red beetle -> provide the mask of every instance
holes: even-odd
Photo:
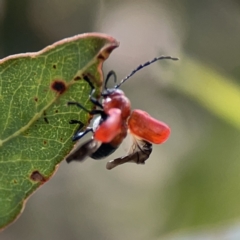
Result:
[[[83,123],[77,120],[71,120],[69,124],[79,124],[79,127],[73,137],[73,141],[79,140],[86,134],[91,131],[93,135],[91,139],[81,145],[74,148],[66,158],[66,162],[77,161],[82,161],[88,156],[96,160],[104,158],[112,154],[120,145],[127,135],[128,131],[133,137],[133,142],[129,152],[126,156],[115,159],[107,163],[107,169],[111,169],[126,162],[134,162],[138,164],[144,164],[149,157],[152,151],[152,144],[160,144],[166,141],[170,134],[170,129],[166,124],[151,117],[148,113],[141,110],[135,110],[131,111],[131,105],[129,100],[124,93],[119,87],[135,73],[146,66],[159,60],[166,59],[177,60],[179,59],[168,56],[162,56],[149,61],[142,65],[140,65],[112,89],[107,88],[107,83],[111,76],[113,76],[116,83],[116,75],[114,71],[110,71],[107,76],[105,82],[104,90],[101,95],[102,97],[102,103],[93,97],[95,89],[90,79],[86,76],[83,77],[89,84],[91,86],[90,99],[99,109],[90,111],[77,102],[68,102],[68,105],[75,105],[93,115],[99,114],[100,116],[94,120],[93,127],[89,127],[82,132]]]

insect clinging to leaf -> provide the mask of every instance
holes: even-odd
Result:
[[[139,66],[112,88],[107,87],[109,79],[113,76],[115,84],[118,80],[114,71],[110,71],[107,75],[104,85],[104,89],[101,94],[102,102],[93,97],[95,90],[94,86],[90,79],[86,75],[83,80],[87,81],[91,88],[90,95],[89,94],[90,100],[98,109],[90,111],[78,102],[68,102],[68,105],[75,105],[92,115],[99,115],[94,121],[92,127],[87,127],[83,132],[82,129],[84,124],[77,120],[71,120],[69,124],[80,124],[72,139],[74,141],[80,140],[85,135],[89,132],[93,133],[91,139],[78,146],[73,149],[66,158],[66,162],[77,161],[82,161],[89,157],[97,160],[102,159],[110,155],[117,150],[129,132],[132,137],[132,144],[127,155],[108,162],[106,166],[107,169],[111,169],[121,164],[128,162],[134,162],[138,164],[144,164],[149,157],[152,151],[152,144],[160,144],[165,142],[168,138],[170,134],[170,129],[168,125],[152,117],[146,112],[136,109],[132,111],[130,101],[125,95],[123,91],[119,89],[121,85],[139,70],[159,60],[168,59],[173,60],[177,60],[179,59],[168,56],[160,56]]]

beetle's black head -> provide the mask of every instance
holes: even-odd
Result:
[[[105,98],[109,96],[116,95],[123,95],[124,93],[121,89],[111,88],[105,88],[102,93],[102,97]]]

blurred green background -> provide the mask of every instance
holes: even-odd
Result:
[[[90,159],[82,164],[75,163],[68,165],[63,161],[54,177],[30,198],[23,213],[19,219],[0,234],[0,240],[77,239],[120,240],[124,239],[153,240],[183,240],[187,239],[208,240],[240,240],[240,74],[240,2],[236,0],[221,1],[217,0],[194,1],[190,0],[151,0],[145,1],[121,0],[67,0],[50,1],[44,0],[0,0],[0,58],[17,53],[37,51],[50,44],[63,38],[86,32],[103,32],[116,38],[120,43],[120,47],[114,51],[104,65],[105,73],[113,68],[118,75],[119,80],[141,63],[163,54],[181,58],[178,62],[164,61],[156,63],[138,73],[122,87],[131,101],[133,108],[139,108],[149,112],[153,116],[169,124],[172,130],[170,139],[163,145],[155,146],[152,154],[144,167],[129,163],[110,171],[105,170],[106,161],[124,153],[121,149],[111,158],[101,161],[94,161]]]

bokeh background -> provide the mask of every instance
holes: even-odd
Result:
[[[100,32],[108,34],[120,41],[120,47],[114,51],[104,65],[104,71],[115,70],[120,80],[141,63],[163,54],[181,58],[179,62],[165,61],[156,63],[136,74],[122,88],[130,99],[133,107],[142,109],[171,126],[172,132],[170,139],[164,145],[156,146],[150,158],[143,167],[129,163],[110,171],[105,170],[106,161],[122,154],[122,149],[109,159],[98,161],[89,160],[81,164],[74,163],[69,165],[63,162],[52,179],[37,191],[28,201],[25,210],[19,219],[0,234],[0,240],[80,239],[117,240],[127,239],[150,240],[183,240],[187,239],[208,240],[240,240],[240,234],[240,7],[240,2],[236,0],[221,1],[217,0],[174,0],[170,1],[166,0],[67,0],[50,1],[44,0],[0,0],[0,58],[17,53],[37,51],[54,42],[63,38],[86,32]]]

